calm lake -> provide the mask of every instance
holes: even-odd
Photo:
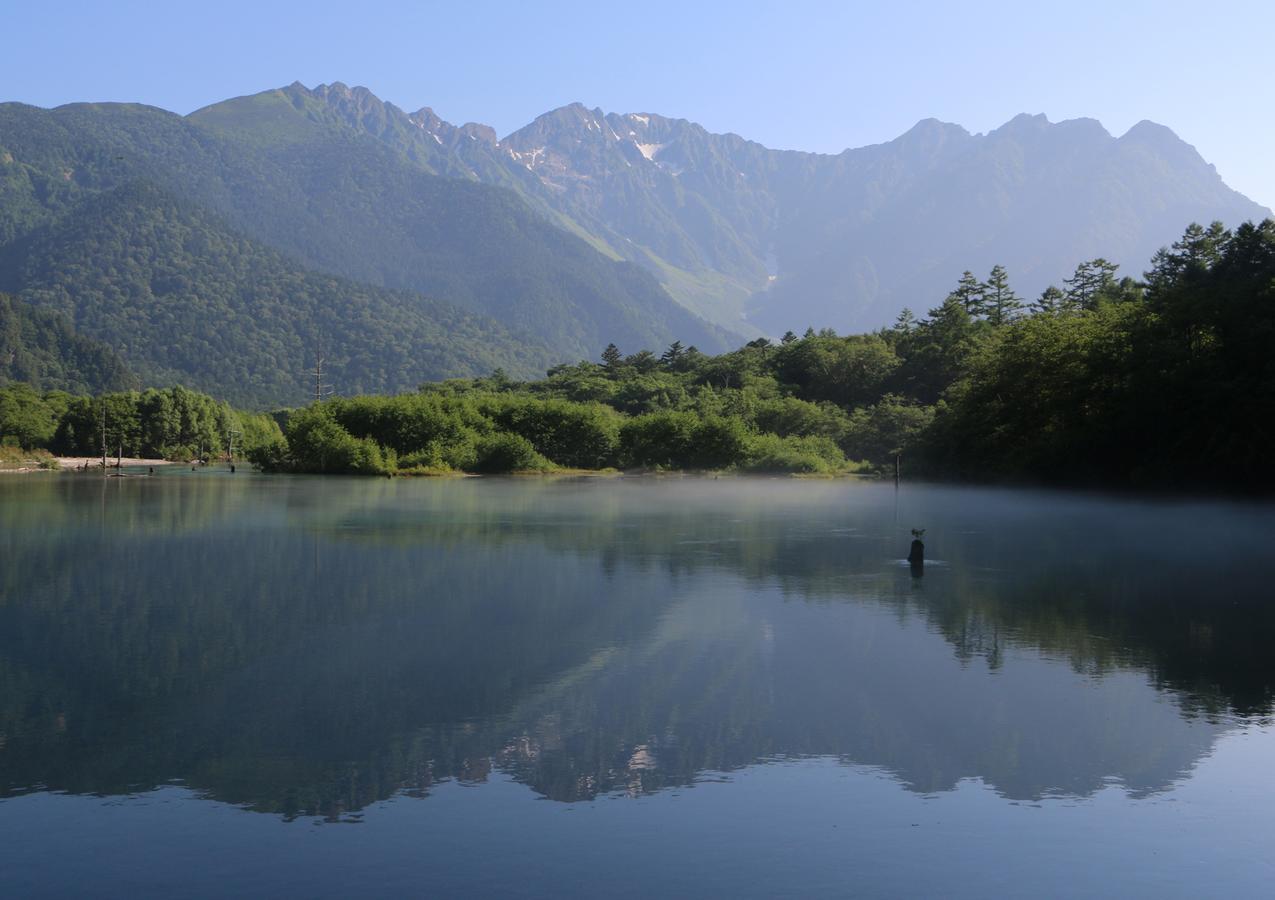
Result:
[[[1037,895],[1270,896],[1275,873],[1275,511],[1270,506],[1118,499],[1091,495],[782,479],[364,479],[280,477],[174,468],[150,477],[112,479],[72,474],[0,477],[0,894],[7,896],[338,896],[354,894],[620,896]],[[924,528],[929,563],[917,574],[904,561],[913,528]]]

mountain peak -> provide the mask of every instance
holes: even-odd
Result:
[[[574,101],[548,111],[537,117],[536,121],[544,120],[574,121],[588,116],[589,110],[581,101]]]
[[[1186,170],[1197,170],[1203,167],[1207,168],[1213,178],[1220,179],[1214,166],[1206,161],[1193,146],[1182,139],[1172,129],[1149,120],[1142,120],[1129,129],[1118,141],[1121,146],[1137,148],[1150,153]]]
[[[1111,135],[1097,119],[1082,117],[1052,123],[1045,114],[1020,113],[999,127],[989,132],[986,137],[996,140],[1009,139],[1034,143],[1042,141],[1056,143],[1060,140],[1068,146],[1089,145],[1111,140]]]
[[[1052,124],[1044,113],[1031,114],[1023,112],[1016,115],[998,129],[996,131],[1016,131],[1041,130],[1048,127]]]
[[[912,152],[933,153],[959,142],[963,142],[972,136],[967,130],[956,124],[944,122],[936,118],[931,117],[922,119],[906,132],[889,143]]]
[[[601,109],[590,110],[582,103],[576,101],[549,111],[537,117],[530,123],[506,136],[499,143],[519,148],[543,147],[556,144],[564,148],[578,144],[592,133],[594,138],[609,134],[610,130],[606,125],[606,118]]]
[[[948,135],[957,135],[968,136],[969,132],[960,125],[946,122],[934,117],[927,117],[920,120],[900,137],[919,136]]]
[[[440,117],[436,113],[431,107],[426,106],[409,115],[409,118],[414,122],[422,126],[428,131],[432,132],[443,128],[450,129],[453,127],[450,123]]]
[[[1127,141],[1158,145],[1177,145],[1185,142],[1171,129],[1165,126],[1144,118],[1133,126],[1119,139],[1123,141]]]
[[[497,132],[490,126],[482,123],[468,122],[461,126],[459,130],[463,135],[482,142],[491,146],[495,146],[498,142]]]
[[[353,101],[360,105],[377,106],[384,106],[384,102],[369,89],[363,86],[357,86],[351,87],[341,82],[337,81],[330,84],[319,84],[309,92],[314,97],[328,101],[336,100]]]

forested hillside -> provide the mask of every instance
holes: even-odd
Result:
[[[124,363],[109,346],[79,335],[68,318],[54,310],[34,307],[0,292],[0,385],[13,382],[23,382],[42,390],[60,390],[74,392],[97,392],[122,389],[130,385],[132,378]]]
[[[210,215],[143,183],[132,183],[84,198],[57,219],[0,249],[0,286],[41,310],[57,311],[74,320],[79,330],[99,337],[131,364],[144,385],[184,383],[240,404],[262,406],[299,403],[313,396],[316,356],[326,356],[325,387],[347,393],[411,389],[424,380],[488,372],[501,366],[525,376],[542,370],[552,357],[546,349],[488,319],[418,295],[368,286],[303,270],[280,253],[233,232]]]
[[[332,122],[284,118],[247,115],[253,129],[201,117],[184,118],[157,109],[125,104],[75,105],[50,111],[6,103],[0,111],[0,241],[10,242],[94,194],[144,180],[177,198],[211,211],[237,231],[285,253],[305,267],[365,283],[417,293],[498,319],[503,325],[529,333],[560,358],[596,353],[610,336],[653,347],[678,338],[717,348],[725,346],[716,331],[672,301],[648,272],[606,256],[532,211],[515,193],[498,187],[439,177],[382,141]]]

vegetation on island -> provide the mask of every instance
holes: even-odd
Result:
[[[952,478],[1080,484],[1268,489],[1274,483],[1263,458],[1272,438],[1265,411],[1275,405],[1275,220],[1228,229],[1190,225],[1181,240],[1157,254],[1143,280],[1119,276],[1118,266],[1102,258],[1083,262],[1064,283],[1029,301],[1015,294],[1004,267],[996,266],[983,281],[967,271],[944,301],[920,320],[906,309],[892,328],[843,337],[827,329],[752,341],[733,352],[711,356],[675,341],[660,356],[646,349],[626,356],[612,343],[598,361],[554,366],[542,380],[517,381],[499,369],[485,377],[427,383],[414,394],[330,398],[273,418],[242,414],[182,389],[107,395],[110,440],[164,455],[220,446],[233,418],[245,435],[240,444],[261,467],[278,471],[370,474],[630,469],[830,474],[891,468],[900,455],[910,474]],[[63,452],[96,452],[100,445],[100,403],[18,386],[0,393],[0,440]],[[175,411],[193,403],[208,412],[203,420]]]

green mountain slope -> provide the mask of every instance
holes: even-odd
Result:
[[[314,105],[272,101],[273,95],[232,102],[185,119],[156,109],[130,105],[78,105],[45,111],[10,103],[0,108],[0,154],[5,158],[0,233],[9,240],[63,210],[79,196],[110,189],[140,178],[160,185],[175,196],[209,207],[235,229],[285,252],[309,267],[376,285],[420,292],[493,317],[534,334],[563,360],[595,355],[611,340],[631,349],[663,347],[675,339],[709,348],[723,347],[722,335],[675,303],[648,272],[602,255],[583,240],[556,227],[503,187],[433,175],[429,160],[417,159],[371,135],[357,131]]]
[[[260,146],[295,147],[332,128],[372,137],[426,172],[510,189],[545,219],[581,237],[608,256],[633,262],[651,273],[685,307],[736,337],[760,334],[741,319],[744,301],[757,286],[766,284],[764,236],[757,233],[771,218],[769,198],[759,197],[721,150],[707,144],[683,154],[696,162],[680,180],[650,161],[627,135],[631,117],[607,117],[576,104],[548,113],[502,142],[490,127],[473,123],[454,127],[427,107],[410,114],[376,97],[368,89],[336,83],[309,89],[295,82],[288,87],[224,101],[193,113],[189,118],[206,129]],[[771,151],[736,137],[728,150],[759,158]],[[714,137],[689,123],[642,116],[651,129],[691,126],[707,139]],[[662,140],[654,131],[642,140]]]
[[[404,390],[426,380],[487,372],[502,366],[524,375],[540,370],[553,358],[546,349],[488,319],[415,294],[362,285],[331,276],[305,271],[279,252],[233,232],[214,217],[147,184],[134,182],[85,199],[58,218],[0,250],[0,285],[32,304],[71,316],[80,330],[113,346],[147,384],[182,382],[241,404],[295,403],[313,395],[313,365],[320,346],[327,357],[327,380],[341,393]]]
[[[62,390],[75,393],[96,392],[125,389],[131,386],[132,379],[125,364],[109,346],[78,334],[66,316],[54,310],[35,307],[0,292],[0,385],[11,382],[25,382],[40,390]]]

